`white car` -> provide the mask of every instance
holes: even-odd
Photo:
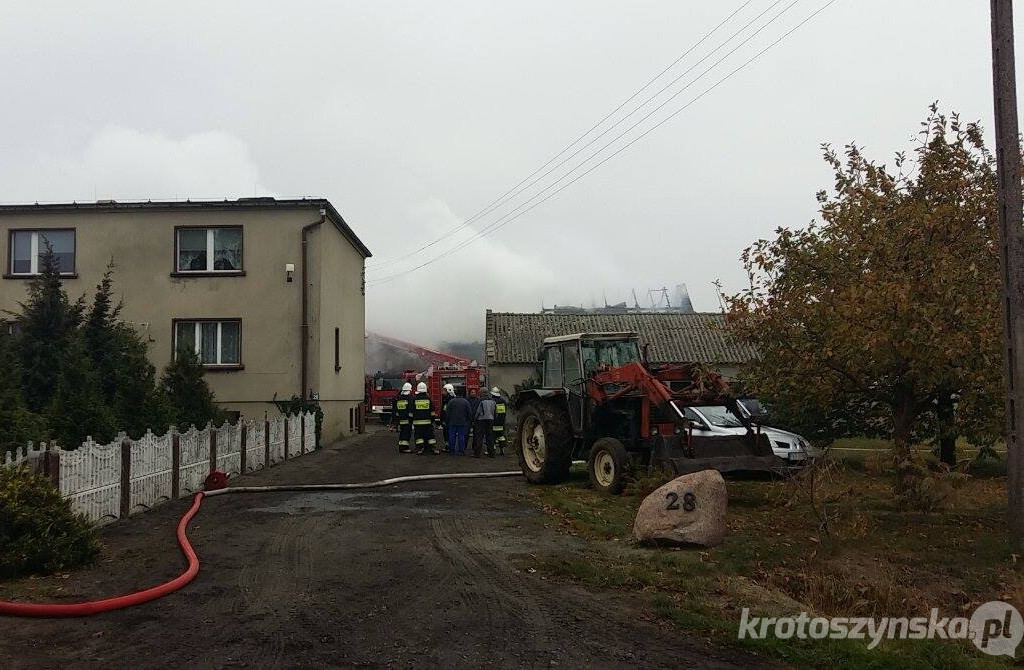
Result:
[[[694,435],[744,435],[748,430],[739,419],[724,406],[717,406],[697,406],[684,408],[685,417],[692,422]],[[803,437],[791,432],[762,425],[759,430],[768,437],[775,455],[791,466],[800,466],[808,463],[818,456],[818,451]]]

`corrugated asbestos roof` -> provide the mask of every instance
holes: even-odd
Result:
[[[755,350],[734,340],[723,331],[724,315],[712,313],[552,314],[488,312],[486,316],[486,356],[488,364],[513,364],[536,363],[538,349],[545,337],[585,332],[611,331],[640,333],[641,345],[649,344],[648,353],[651,363],[692,362],[727,364],[745,363],[755,357]]]

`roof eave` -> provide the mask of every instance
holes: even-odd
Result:
[[[0,204],[0,214],[22,214],[88,211],[115,211],[138,210],[158,211],[207,209],[212,210],[228,210],[247,209],[258,210],[306,208],[320,208],[325,210],[335,227],[361,254],[365,258],[371,257],[372,253],[356,234],[329,200],[325,198],[280,199],[274,198],[242,198],[233,200],[137,201],[110,201],[55,203]]]

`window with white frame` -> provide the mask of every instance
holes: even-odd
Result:
[[[48,244],[53,253],[61,274],[70,275],[75,274],[75,255],[76,245],[74,229],[39,229],[35,230],[11,230],[9,239],[10,261],[8,270],[11,275],[29,276],[39,274]]]
[[[243,242],[242,227],[179,228],[176,231],[176,268],[177,272],[214,273],[242,271],[242,252]]]
[[[240,350],[241,346],[241,322],[237,319],[229,320],[175,320],[174,337],[175,352],[183,348],[194,351],[204,366],[237,366],[241,364]]]

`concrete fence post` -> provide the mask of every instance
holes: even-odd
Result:
[[[245,474],[247,462],[247,424],[240,416],[238,424],[238,427],[241,432],[240,435],[240,459],[239,474]]]
[[[210,466],[209,471],[210,473],[214,472],[217,468],[217,429],[211,425],[209,430],[210,448]]]
[[[59,449],[53,449],[47,444],[47,449],[44,455],[44,471],[55,488],[60,489],[60,453]]]
[[[265,416],[264,424],[265,446],[265,456],[264,467],[267,468],[271,466],[270,443],[270,424]]]
[[[172,463],[171,472],[172,476],[171,487],[171,495],[172,499],[180,498],[180,436],[177,430],[172,427],[172,438],[171,445]]]
[[[288,460],[289,444],[288,417],[289,415],[285,414],[283,420],[283,459]]]
[[[129,438],[125,437],[121,442],[121,466],[120,489],[120,510],[119,517],[124,518],[128,517],[130,513],[131,455],[131,442]]]

